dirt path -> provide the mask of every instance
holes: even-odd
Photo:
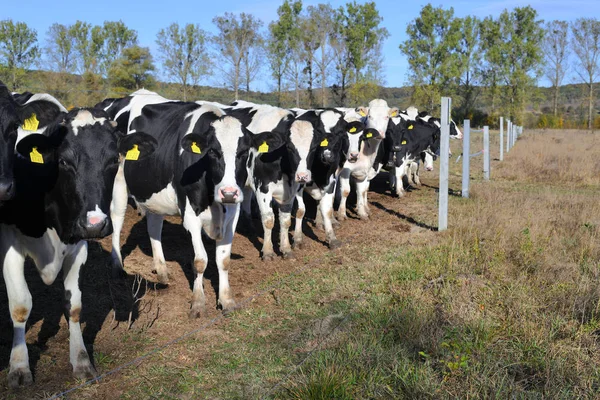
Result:
[[[163,230],[163,245],[170,275],[170,284],[166,287],[158,287],[152,269],[151,253],[145,222],[133,209],[129,208],[122,235],[123,253],[127,277],[120,279],[110,279],[110,237],[98,242],[90,242],[88,262],[82,270],[83,312],[82,316],[84,338],[95,358],[98,372],[105,373],[113,367],[133,360],[138,354],[149,351],[186,332],[196,329],[221,313],[217,308],[215,294],[218,282],[215,264],[211,262],[205,276],[205,291],[207,298],[207,312],[201,319],[191,320],[187,317],[191,299],[192,267],[193,254],[190,241],[178,218],[166,218]],[[51,286],[45,286],[31,264],[26,273],[34,304],[27,337],[31,365],[35,382],[31,387],[9,392],[7,386],[7,377],[12,335],[4,282],[0,282],[0,398],[42,398],[75,385],[69,362],[68,328],[63,315],[63,284],[60,278]],[[336,233],[345,244],[339,251],[351,254],[353,241],[361,240],[363,233],[371,240],[399,233],[429,231],[437,220],[436,200],[437,174],[422,172],[423,186],[411,192],[404,198],[394,198],[385,192],[385,174],[380,174],[373,183],[369,197],[372,214],[371,221],[366,223],[357,219],[354,210]],[[304,229],[307,246],[296,253],[296,260],[277,260],[266,263],[260,259],[261,231],[259,219],[252,220],[255,227],[239,226],[233,245],[232,263],[230,269],[230,282],[235,298],[238,303],[258,292],[263,284],[276,274],[285,275],[328,252],[324,232],[317,230],[313,224],[314,205],[307,201],[309,220]],[[221,326],[228,321],[224,319],[198,333],[208,348],[211,340],[222,340]],[[117,396],[124,383],[116,373],[101,385],[100,391]],[[214,259],[214,243],[207,246],[209,258]],[[130,318],[134,322],[128,330]]]

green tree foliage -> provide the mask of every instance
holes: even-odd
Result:
[[[271,72],[271,75],[276,82],[277,92],[277,105],[281,107],[282,101],[282,90],[284,83],[284,78],[289,67],[292,56],[292,51],[297,45],[297,39],[300,35],[298,22],[302,8],[302,2],[298,1],[290,2],[289,0],[285,0],[283,4],[277,9],[278,19],[269,24],[269,34],[267,42],[267,55]]]
[[[541,21],[537,20],[537,11],[528,5],[527,7],[518,7],[511,11],[504,10],[497,20],[489,20],[488,24],[495,25],[493,32],[498,32],[498,36],[494,43],[494,47],[486,50],[492,53],[499,63],[497,72],[504,86],[503,95],[503,106],[509,117],[517,123],[521,122],[526,100],[531,93],[537,78],[541,74],[542,56],[543,58],[542,45],[544,31],[541,25]]]
[[[23,22],[14,23],[11,19],[0,21],[0,61],[5,71],[2,75],[7,75],[4,79],[9,78],[13,91],[18,89],[25,74],[25,70],[31,66],[39,58],[40,52],[37,43],[37,32],[29,27]]]
[[[334,11],[330,4],[319,4],[316,6],[309,6],[307,9],[307,18],[312,25],[312,31],[315,32],[315,39],[318,43],[317,50],[315,55],[314,62],[318,74],[321,87],[321,107],[325,107],[327,103],[327,85],[330,67],[333,59],[333,51],[331,48],[331,39],[334,33]]]
[[[55,23],[47,30],[47,37],[45,49],[45,53],[48,61],[47,67],[53,71],[65,73],[71,73],[75,71],[76,65],[75,42],[74,37],[70,29],[70,27],[62,24]]]
[[[569,55],[569,39],[568,41],[569,26],[567,22],[563,21],[551,21],[545,26],[546,34],[543,43],[543,49],[546,61],[545,72],[546,76],[552,84],[553,89],[553,114],[556,118],[558,111],[558,107],[560,88],[568,67],[567,63]]]
[[[456,51],[461,35],[461,22],[454,18],[454,12],[452,8],[445,10],[441,7],[433,7],[430,3],[422,8],[418,17],[408,25],[407,30],[408,39],[400,45],[400,49],[408,60],[410,71],[409,78],[415,89],[413,100],[417,105],[422,105],[433,111],[439,106],[440,96],[450,94],[447,90],[460,74]]]
[[[201,78],[210,74],[211,65],[206,46],[207,33],[198,26],[200,25],[189,24],[180,28],[179,24],[173,23],[168,27],[159,31],[156,42],[159,48],[164,69],[166,70],[168,76],[174,79],[182,85],[183,97],[184,101],[187,101],[187,94],[189,85],[197,85]]]
[[[101,53],[104,43],[104,33],[101,26],[93,26],[89,23],[81,21],[77,21],[71,26],[70,30],[75,42],[75,48],[77,56],[77,68],[80,74],[99,74],[102,60]]]
[[[226,81],[227,86],[233,89],[237,101],[242,80],[242,73],[245,65],[248,72],[250,63],[250,52],[256,49],[262,45],[262,38],[260,32],[263,22],[258,19],[251,14],[241,13],[239,17],[234,14],[228,12],[221,16],[213,18],[213,22],[216,26],[219,33],[212,38],[217,47],[218,54],[223,62],[219,63],[223,76]],[[246,77],[246,90],[249,91],[250,80],[250,73]]]
[[[476,102],[480,92],[480,62],[481,62],[479,41],[480,22],[476,17],[469,16],[456,20],[459,27],[459,38],[456,49],[456,66],[458,69],[457,92],[461,99],[458,109],[458,119],[473,119],[476,106]]]
[[[103,60],[101,67],[103,71],[108,71],[114,61],[121,57],[124,49],[137,44],[137,31],[130,29],[121,21],[105,21],[102,28],[104,41],[101,53]]]
[[[141,88],[151,89],[155,85],[155,80],[152,73],[155,69],[149,49],[149,48],[135,45],[122,50],[122,56],[114,62],[109,70],[109,81],[114,91],[120,91],[124,95]]]
[[[572,23],[572,29],[573,39],[572,37],[573,50],[577,58],[577,73],[588,88],[588,129],[593,129],[594,125],[594,82],[600,78],[600,21],[595,18],[581,18]]]

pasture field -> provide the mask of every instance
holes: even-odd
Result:
[[[421,171],[422,186],[397,199],[388,194],[383,172],[372,182],[369,200],[373,215],[367,223],[351,217],[337,232],[346,245],[335,251],[327,251],[323,232],[316,229],[309,213],[307,248],[296,253],[296,260],[260,261],[260,220],[240,223],[233,246],[230,282],[240,309],[225,317],[215,306],[216,266],[210,265],[206,275],[207,313],[197,321],[186,318],[191,298],[192,249],[178,218],[167,218],[162,239],[172,280],[168,287],[157,287],[151,270],[151,252],[144,221],[130,208],[122,239],[127,278],[110,279],[110,238],[89,244],[90,256],[82,274],[84,340],[90,345],[99,374],[129,363],[113,374],[69,394],[73,399],[236,399],[275,398],[279,399],[598,398],[600,393],[600,135],[577,131],[526,131],[502,163],[497,161],[497,132],[492,132],[492,181],[482,182],[481,156],[472,160],[471,199],[460,198],[461,163],[455,163],[462,143],[452,140],[449,231],[436,232],[438,173]],[[27,276],[34,302],[27,339],[35,382],[31,387],[8,392],[6,377],[12,333],[3,280],[0,286],[0,399],[44,398],[76,386],[68,359],[68,331],[63,317],[63,282],[45,287],[30,264]],[[152,354],[148,353],[193,330],[193,334]],[[472,153],[480,150],[481,134],[472,135]]]

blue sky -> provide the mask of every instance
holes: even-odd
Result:
[[[131,28],[137,30],[140,44],[150,47],[154,55],[156,32],[174,22],[182,24],[197,23],[204,29],[214,33],[212,18],[228,11],[235,13],[245,12],[253,14],[265,22],[265,26],[277,17],[276,10],[283,0],[266,0],[202,1],[184,0],[170,1],[104,0],[98,1],[60,0],[52,2],[45,0],[5,0],[0,8],[0,19],[11,18],[15,21],[23,21],[38,31],[38,40],[45,41],[46,33],[51,23],[73,24],[77,19],[100,25],[106,20],[122,20]],[[406,25],[418,15],[421,8],[427,1],[402,1],[376,0],[379,13],[384,16],[383,25],[391,33],[383,48],[385,59],[385,75],[388,86],[402,86],[406,84],[408,67],[405,59],[398,49],[398,45],[406,39]],[[570,21],[580,17],[600,17],[600,0],[533,0],[528,3],[537,10],[540,18],[546,21],[557,19]],[[456,16],[474,15],[479,17],[498,16],[503,10],[526,5],[522,0],[489,1],[479,0],[452,1],[443,2],[443,8],[453,7]],[[253,89],[269,90],[272,84],[267,81],[256,82]],[[348,1],[336,0],[329,2],[335,9]],[[326,1],[303,0],[304,6],[318,4]],[[564,83],[574,83],[574,77],[568,77]],[[432,1],[433,6],[437,6],[442,3]],[[547,85],[547,81],[541,79],[540,84]]]

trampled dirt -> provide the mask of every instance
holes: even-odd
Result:
[[[166,217],[163,229],[163,246],[171,281],[167,287],[156,284],[156,276],[152,271],[151,251],[145,221],[129,206],[122,237],[122,250],[127,277],[112,278],[110,267],[110,237],[89,243],[88,263],[82,268],[80,282],[83,294],[82,328],[85,342],[94,358],[99,374],[105,373],[113,367],[132,361],[138,354],[150,351],[187,332],[199,328],[222,314],[217,307],[216,294],[218,279],[214,258],[214,243],[203,237],[211,261],[205,274],[206,312],[200,319],[188,319],[194,275],[192,267],[193,253],[189,236],[181,225],[179,217]],[[26,265],[26,277],[33,299],[33,309],[28,322],[27,342],[34,381],[32,386],[13,391],[7,389],[7,377],[12,337],[12,324],[9,316],[5,283],[0,282],[0,398],[44,398],[76,385],[69,362],[69,334],[64,312],[64,295],[61,275],[51,287],[44,285],[32,263]],[[345,245],[336,252],[352,253],[352,245],[366,237],[371,240],[392,235],[431,234],[437,217],[437,173],[422,171],[422,186],[411,191],[404,198],[393,198],[386,189],[387,172],[380,174],[372,183],[369,199],[372,215],[370,221],[361,221],[353,211],[354,199],[350,199],[349,218],[335,232]],[[308,210],[304,231],[307,238],[304,249],[296,251],[296,260],[284,260],[280,257],[270,262],[263,262],[260,257],[262,230],[260,220],[255,216],[252,222],[241,221],[234,239],[229,278],[235,300],[239,304],[259,292],[266,281],[275,274],[286,275],[311,262],[317,262],[328,251],[324,232],[316,228],[313,220],[315,212],[314,203],[305,196]],[[95,398],[116,398],[126,384],[117,372],[97,386]],[[223,336],[222,327],[228,320],[224,318],[195,334],[207,345]],[[249,307],[267,307],[269,303],[260,298]],[[145,342],[129,340],[133,333],[144,335]],[[111,360],[110,367],[106,367],[105,359]],[[81,398],[75,392],[73,398]]]

